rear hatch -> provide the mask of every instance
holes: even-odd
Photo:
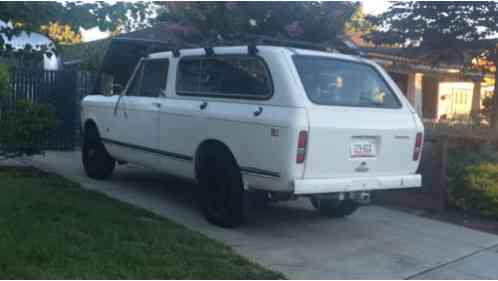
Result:
[[[417,129],[414,117],[408,106],[404,106],[378,70],[368,64],[353,61],[324,57],[295,55],[293,59],[307,95],[311,103],[307,108],[309,126],[304,178],[368,177],[375,176],[410,174],[415,172],[419,162],[413,160],[413,155]]]

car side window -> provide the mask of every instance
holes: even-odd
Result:
[[[140,91],[139,91],[141,83],[142,78],[142,74],[143,64],[141,63],[134,76],[133,75],[133,79],[127,90],[126,95],[127,96],[140,96]]]
[[[165,90],[166,86],[168,73],[169,61],[164,59],[159,60],[148,60],[144,61],[141,88],[141,96],[150,97],[155,97],[159,96],[160,92]]]
[[[178,73],[177,88],[178,95],[193,95],[235,98],[258,99],[264,99],[269,98],[272,94],[272,85],[270,76],[265,64],[261,58],[255,56],[231,55],[220,55],[209,57],[185,57],[180,60]]]

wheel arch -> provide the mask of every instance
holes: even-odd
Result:
[[[206,139],[199,144],[195,152],[193,160],[194,160],[194,175],[197,180],[198,178],[199,171],[201,167],[201,157],[203,152],[207,150],[213,149],[217,149],[228,155],[239,169],[240,171],[240,167],[234,153],[233,152],[226,143],[220,140],[216,139]]]
[[[96,134],[92,136],[100,137],[100,133],[96,121],[91,118],[89,118],[84,121],[83,130],[82,129],[83,136],[91,136],[93,132],[93,134]]]

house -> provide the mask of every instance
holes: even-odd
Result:
[[[492,94],[494,90],[494,75],[487,74],[476,71],[469,71],[464,68],[463,62],[442,62],[437,65],[423,62],[421,58],[425,55],[423,50],[415,48],[397,48],[375,47],[370,46],[361,48],[367,52],[368,57],[380,64],[387,70],[419,114],[425,121],[432,122],[455,120],[463,122],[470,121],[472,116],[477,116],[481,110],[483,98]]]

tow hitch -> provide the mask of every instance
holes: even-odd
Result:
[[[363,205],[371,203],[371,192],[361,191],[359,192],[352,192],[350,193],[350,197],[355,201],[360,204]]]

